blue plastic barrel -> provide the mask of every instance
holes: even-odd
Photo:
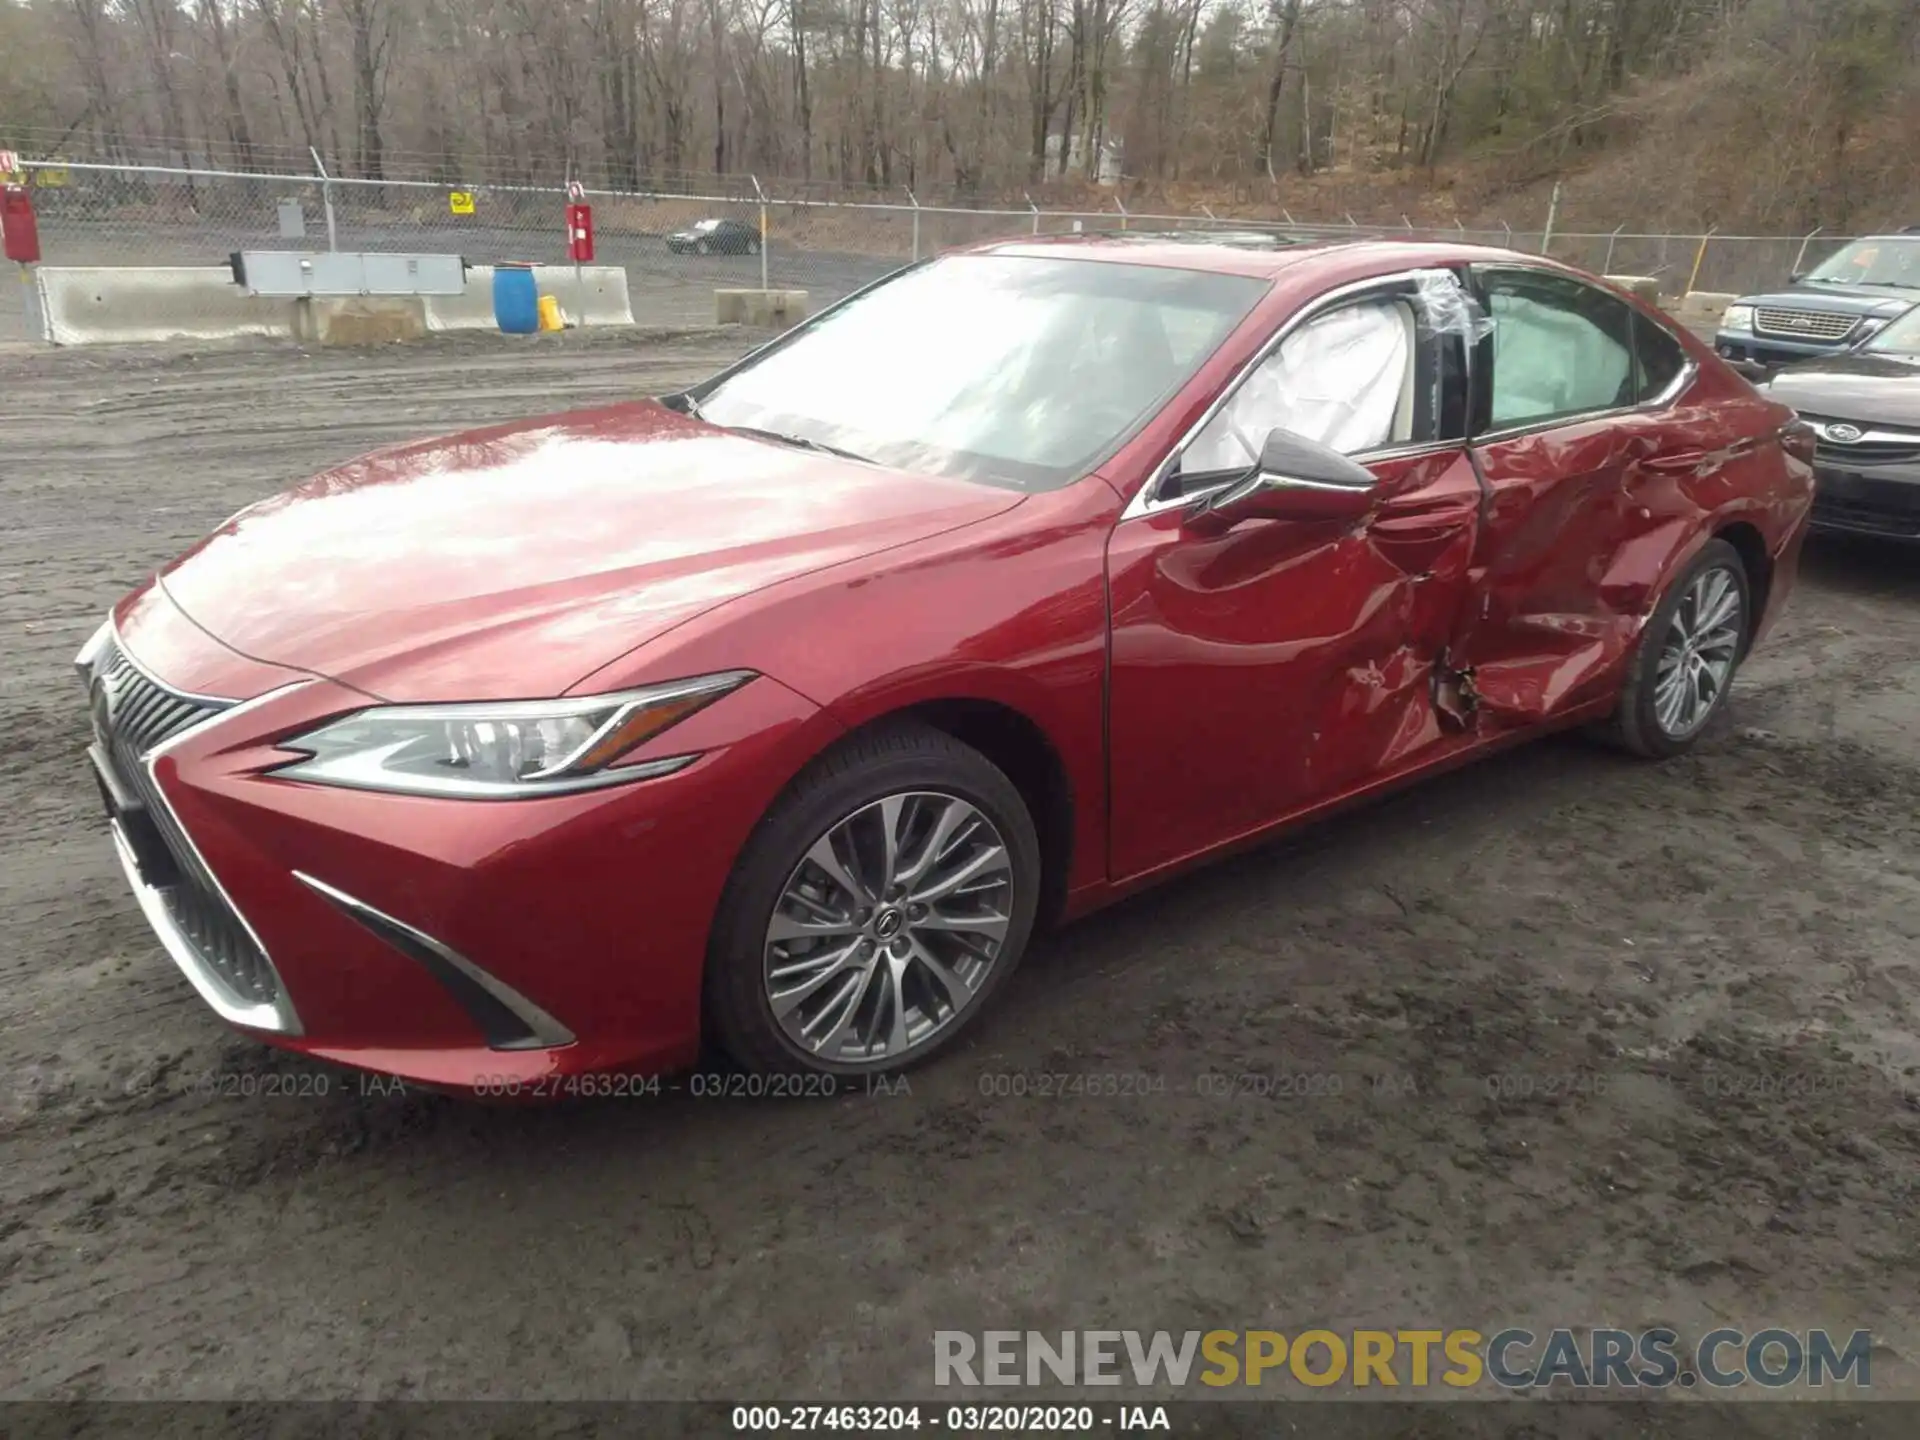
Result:
[[[511,334],[533,334],[539,330],[538,291],[532,267],[526,264],[499,264],[494,269],[493,290],[494,311],[499,330]]]

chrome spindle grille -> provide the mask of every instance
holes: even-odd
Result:
[[[108,692],[106,732],[98,737],[116,776],[138,801],[172,861],[176,874],[154,885],[174,922],[204,960],[239,1000],[271,1004],[278,998],[279,984],[271,964],[226,900],[173,816],[144,764],[151,751],[198,723],[227,708],[226,704],[183,696],[165,688],[148,677],[111,641],[94,663],[95,682]]]

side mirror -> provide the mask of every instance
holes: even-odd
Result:
[[[1269,433],[1256,467],[1237,482],[1197,501],[1185,516],[1188,527],[1201,533],[1222,533],[1245,520],[1260,519],[1317,522],[1360,519],[1373,508],[1377,479],[1370,470],[1331,448],[1282,428]]]

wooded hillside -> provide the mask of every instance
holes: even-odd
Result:
[[[911,187],[923,197],[1011,198],[1094,183],[1104,156],[1124,195],[1310,214],[1411,215],[1428,220],[1530,213],[1543,183],[1566,179],[1571,223],[1778,230],[1920,222],[1920,4],[1913,0],[0,0],[0,143],[33,154],[308,170],[311,145],[337,173],[388,178],[551,181],[563,173],[639,188],[694,171],[839,185]]]

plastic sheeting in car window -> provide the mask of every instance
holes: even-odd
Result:
[[[1182,468],[1187,475],[1246,469],[1256,462],[1269,432],[1280,427],[1348,454],[1406,439],[1411,432],[1414,328],[1413,309],[1402,299],[1358,303],[1315,318],[1297,329],[1257,368],[1184,453]]]
[[[1422,271],[1414,277],[1418,292],[1425,334],[1460,335],[1470,347],[1493,331],[1493,322],[1480,303],[1453,271]]]

